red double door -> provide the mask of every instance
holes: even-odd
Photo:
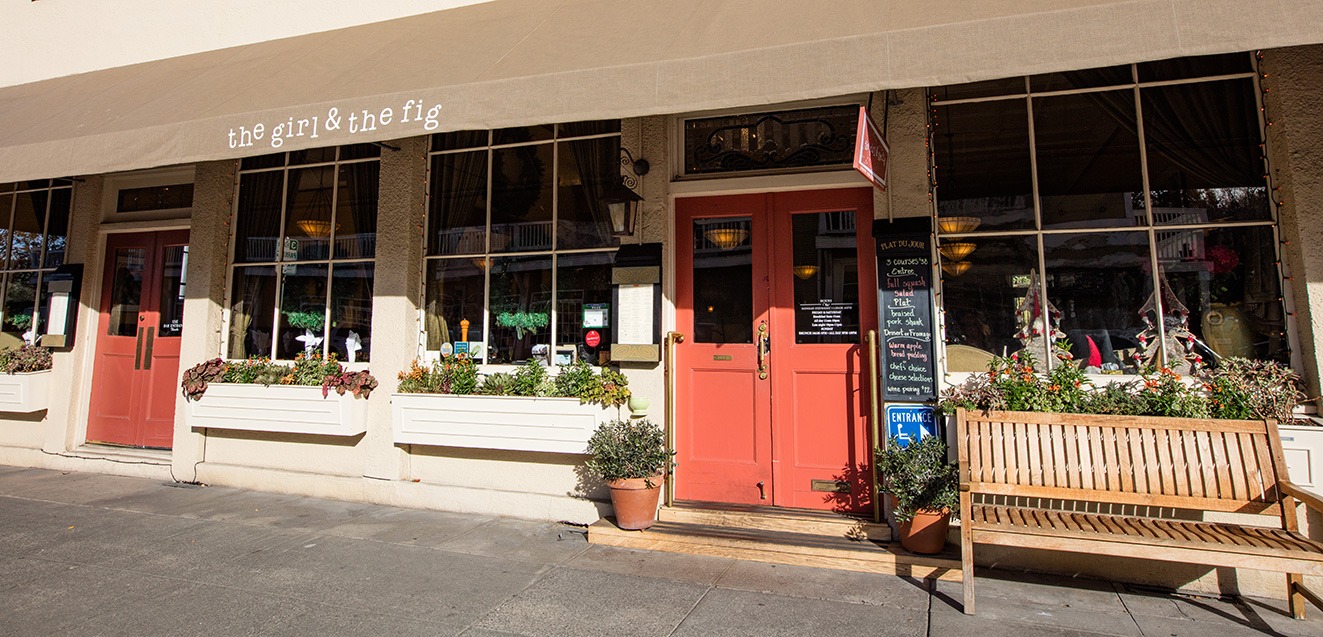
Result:
[[[868,189],[852,189],[677,199],[677,328],[687,339],[676,348],[676,498],[683,500],[861,512],[871,508],[871,460],[869,456],[867,359],[861,336],[876,325],[876,278],[871,234],[872,192]]]
[[[188,231],[113,234],[108,236],[87,434],[87,441],[139,447],[168,448],[172,446],[176,395],[179,391],[178,376],[188,252]]]

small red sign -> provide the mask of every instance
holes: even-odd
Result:
[[[887,191],[887,164],[889,153],[889,148],[878,129],[869,116],[867,107],[861,105],[860,109],[853,167],[881,191]]]
[[[589,347],[597,347],[601,342],[601,336],[599,332],[595,330],[590,330],[585,335],[585,344]]]

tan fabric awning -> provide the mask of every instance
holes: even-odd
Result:
[[[362,26],[0,88],[0,181],[100,173],[349,143],[390,140],[433,132],[674,113],[765,104],[894,88],[916,87],[1167,58],[1323,42],[1323,0],[926,0],[565,0],[497,0],[486,3]],[[375,127],[361,130],[363,111],[373,115]],[[261,132],[249,147],[244,133]]]

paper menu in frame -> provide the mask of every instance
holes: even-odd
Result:
[[[653,344],[654,324],[655,285],[651,284],[627,284],[618,286],[618,302],[617,315],[618,335],[617,344]]]

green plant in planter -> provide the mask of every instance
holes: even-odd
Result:
[[[585,463],[590,472],[608,482],[630,479],[644,479],[650,489],[655,486],[651,479],[667,472],[674,464],[672,460],[673,453],[666,450],[664,433],[660,426],[646,419],[618,419],[602,423],[589,440],[587,450],[591,457]]]
[[[32,325],[32,315],[29,313],[18,313],[6,316],[5,321],[18,330],[26,330]]]
[[[917,511],[924,510],[938,511],[945,509],[957,513],[959,508],[958,491],[958,467],[949,463],[947,457],[947,447],[944,440],[938,436],[929,436],[913,442],[902,448],[899,439],[893,439],[883,448],[877,451],[876,460],[879,474],[881,478],[880,490],[893,496],[897,503],[895,513],[897,520],[903,523],[911,520]]]
[[[25,344],[17,348],[8,348],[0,351],[0,371],[10,374],[42,371],[52,369],[53,363],[51,349],[39,346]]]
[[[549,315],[545,312],[529,312],[520,311],[516,312],[500,312],[497,317],[497,324],[503,327],[515,327],[517,339],[523,339],[526,332],[532,332],[539,328],[549,326]]]
[[[618,408],[629,400],[631,393],[627,387],[628,381],[622,374],[605,367],[601,368],[600,372],[584,361],[580,360],[562,368],[553,381],[555,396],[578,397],[582,404],[598,404],[604,407],[613,407]]]
[[[497,372],[486,375],[476,390],[477,394],[489,396],[502,396],[511,395],[511,388],[514,382],[514,378],[513,374],[502,372]]]
[[[310,330],[314,332],[320,332],[325,325],[325,312],[322,310],[315,311],[285,310],[284,313],[290,326],[294,328]]]
[[[554,392],[553,382],[545,367],[535,360],[530,360],[514,372],[513,378],[508,388],[508,395],[516,396],[539,397],[553,396]]]
[[[1217,418],[1242,419],[1274,419],[1283,424],[1296,420],[1292,410],[1306,398],[1300,388],[1300,377],[1289,368],[1275,362],[1252,360],[1236,357],[1221,359],[1218,367],[1201,374],[1212,415]]]
[[[189,400],[196,400],[202,397],[210,383],[221,381],[227,370],[227,365],[222,359],[217,358],[197,364],[183,373],[181,385],[183,395]]]
[[[416,361],[412,362],[410,370],[399,373],[398,391],[402,393],[425,393],[467,395],[476,393],[478,386],[478,371],[473,359],[464,354],[448,355],[431,365],[421,364]]]

